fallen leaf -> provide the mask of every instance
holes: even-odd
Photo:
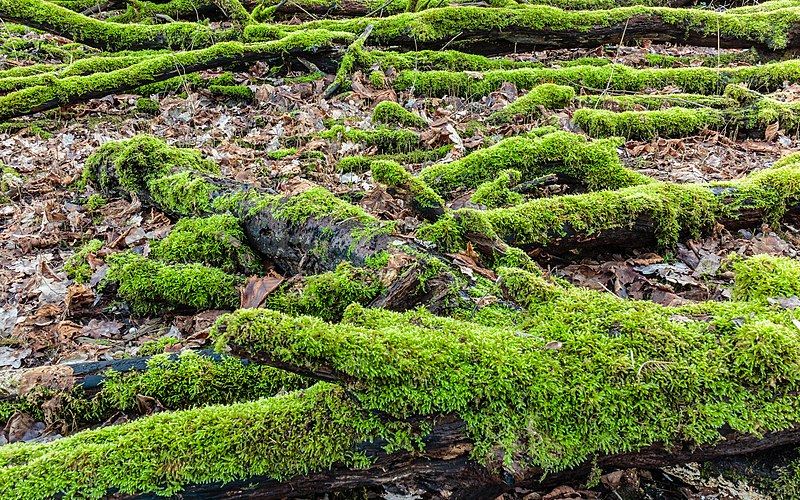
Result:
[[[284,282],[284,278],[276,273],[273,272],[266,277],[257,277],[255,276],[248,278],[244,286],[240,288],[241,308],[258,308],[263,304],[267,296],[274,291]]]

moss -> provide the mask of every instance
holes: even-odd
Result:
[[[441,251],[452,253],[456,252],[464,247],[466,243],[463,236],[463,232],[458,222],[451,214],[447,213],[432,223],[422,225],[416,232],[416,237],[423,240],[435,243]]]
[[[331,140],[340,140],[354,142],[361,142],[369,146],[376,146],[380,152],[397,153],[409,152],[416,149],[421,145],[419,133],[403,129],[397,130],[386,127],[380,127],[375,130],[366,131],[337,125],[330,129],[320,133],[319,137]]]
[[[106,279],[118,283],[117,295],[130,304],[135,313],[142,315],[156,313],[167,309],[234,309],[239,305],[238,286],[243,283],[242,279],[226,273],[219,269],[197,264],[179,264],[171,265],[130,253],[123,253],[110,256],[106,259],[110,266]]]
[[[104,206],[108,203],[108,200],[98,193],[94,193],[87,198],[83,203],[87,210],[91,211],[95,211]]]
[[[336,270],[303,278],[302,283],[291,283],[284,285],[278,290],[267,296],[265,307],[293,314],[302,314],[314,316],[329,321],[339,321],[350,303],[368,304],[385,290],[374,267],[379,261],[388,260],[388,255],[382,254],[371,261],[372,266],[365,268],[354,267],[346,262],[339,264]]]
[[[93,273],[87,261],[88,254],[94,254],[100,250],[103,245],[103,241],[96,239],[92,239],[86,243],[64,263],[64,270],[67,274],[69,278],[73,279],[77,283],[87,283],[91,278]]]
[[[382,101],[373,109],[372,119],[374,123],[380,123],[394,125],[399,125],[422,128],[427,126],[427,122],[419,116],[412,113],[393,101]]]
[[[303,224],[310,218],[330,217],[339,222],[349,219],[355,219],[365,223],[371,223],[376,220],[360,208],[350,204],[338,198],[327,190],[320,187],[314,187],[300,194],[287,198],[276,200],[273,204],[273,214],[275,218],[286,221],[291,224]]]
[[[165,210],[178,215],[191,215],[208,210],[210,203],[209,199],[213,188],[199,173],[218,173],[218,166],[212,162],[203,158],[199,151],[169,146],[161,140],[150,136],[143,135],[124,141],[106,143],[87,159],[83,178],[109,192],[116,192],[118,188],[135,193],[145,199],[151,199],[157,203]]]
[[[541,114],[540,108],[555,110],[566,107],[575,98],[575,90],[571,87],[563,86],[552,84],[543,84],[534,88],[527,94],[519,98],[501,110],[492,114],[489,118],[489,122],[497,124],[508,122],[520,115],[527,119],[535,118]]]
[[[146,97],[143,97],[136,100],[135,106],[136,110],[143,113],[153,115],[159,115],[160,109],[158,102]]]
[[[313,21],[303,26],[358,33],[362,33],[367,24],[375,25],[369,40],[376,45],[394,45],[400,40],[415,40],[419,46],[433,46],[448,42],[454,47],[467,46],[470,41],[457,40],[459,34],[487,33],[532,30],[568,31],[578,33],[590,33],[600,27],[622,27],[634,17],[638,23],[651,19],[686,31],[686,37],[707,37],[711,33],[746,44],[766,46],[772,49],[781,49],[787,46],[789,35],[797,18],[793,9],[783,9],[767,12],[733,15],[709,10],[635,6],[592,11],[567,11],[549,6],[535,5],[518,8],[488,8],[457,6],[426,10],[422,12],[401,14],[377,19],[329,20]]]
[[[25,88],[0,97],[0,119],[28,114],[39,107],[72,102],[83,98],[127,88],[149,95],[162,90],[159,86],[144,89],[140,87],[158,82],[172,76],[177,76],[204,68],[211,64],[216,65],[221,60],[230,60],[275,57],[289,50],[318,48],[330,45],[337,40],[348,39],[350,35],[325,31],[309,30],[304,32],[291,34],[281,40],[257,43],[224,42],[215,44],[208,48],[144,57],[141,61],[123,68],[108,72],[100,72],[86,76],[72,76],[54,79],[45,84]],[[164,26],[177,26],[182,23],[173,23]],[[27,2],[37,2],[40,0],[23,0]]]
[[[263,475],[281,479],[328,468],[335,464],[362,466],[367,459],[354,449],[357,444],[379,436],[396,443],[403,443],[391,433],[393,426],[384,424],[376,417],[360,412],[344,391],[331,385],[319,383],[311,388],[257,401],[224,406],[220,405],[178,412],[163,412],[128,424],[83,432],[45,445],[17,445],[4,448],[0,460],[9,465],[0,471],[3,481],[0,491],[3,496],[29,499],[50,497],[61,493],[95,499],[104,496],[109,488],[124,493],[148,492],[170,497],[177,493],[187,484],[245,479],[252,475]],[[236,450],[239,459],[231,459],[231,450]],[[400,436],[408,436],[408,430],[401,428]],[[90,478],[83,472],[93,470]]]
[[[796,295],[800,296],[800,262],[790,258],[765,255],[756,255],[748,258],[736,260],[733,267],[735,276],[734,297],[738,300],[749,300],[764,301],[768,298],[785,297]]]
[[[504,170],[498,173],[495,180],[484,183],[479,186],[471,198],[472,202],[490,209],[520,204],[523,200],[522,195],[514,191],[510,188],[520,182],[522,175],[518,170]]]
[[[380,89],[384,89],[388,87],[388,83],[387,79],[385,75],[382,71],[376,70],[369,73],[369,80],[372,85],[376,88]]]
[[[281,160],[289,156],[295,155],[298,151],[297,148],[285,148],[281,149],[267,153],[268,158],[275,160]]]
[[[434,209],[442,209],[444,206],[444,200],[421,180],[415,177],[402,166],[395,162],[387,160],[378,160],[371,163],[371,170],[374,180],[391,188],[399,189],[409,193],[414,204],[423,210]]]
[[[421,171],[419,177],[438,193],[443,194],[461,187],[477,187],[482,183],[495,178],[501,170],[515,169],[521,172],[523,180],[528,180],[550,173],[559,173],[572,176],[592,189],[612,189],[650,182],[648,178],[627,169],[621,164],[615,149],[619,143],[615,141],[588,141],[580,135],[564,132],[546,134],[539,138],[513,137],[502,141],[492,147],[476,151],[457,161],[446,164],[437,164]]]
[[[467,422],[467,431],[475,443],[474,458],[486,461],[496,457],[497,446],[504,451],[506,464],[513,459],[554,471],[580,463],[596,453],[618,453],[656,443],[713,443],[721,438],[719,431],[729,426],[739,432],[759,434],[767,430],[791,428],[800,416],[795,390],[799,382],[796,354],[780,362],[777,357],[800,347],[798,335],[781,337],[791,328],[791,313],[744,304],[706,304],[684,308],[666,308],[652,303],[620,300],[612,295],[555,285],[522,270],[503,270],[503,283],[530,308],[526,321],[515,329],[494,329],[414,311],[401,314],[350,306],[341,325],[330,325],[309,317],[294,318],[268,311],[239,311],[221,321],[217,335],[219,346],[234,345],[241,350],[295,366],[326,366],[339,375],[364,406],[396,416],[456,414]],[[777,350],[774,357],[763,357],[742,346],[741,338],[756,334]],[[677,322],[674,315],[710,315],[709,321]],[[745,370],[755,359],[769,359],[762,373]],[[560,350],[546,348],[548,342],[560,342]]]
[[[670,109],[655,111],[627,111],[617,113],[605,110],[584,108],[576,110],[573,116],[573,122],[587,133],[590,137],[612,137],[619,136],[634,140],[646,140],[656,137],[664,137],[668,138],[683,137],[696,134],[705,128],[718,128],[726,124],[724,113],[717,110],[705,108],[693,109],[675,107]]]
[[[51,27],[54,31],[64,34],[77,42],[111,51],[158,48],[185,49],[193,47],[210,45],[216,41],[222,41],[235,35],[233,31],[212,33],[210,28],[194,23],[172,23],[163,25],[121,24],[98,20],[85,16],[43,0],[7,0],[2,5],[2,11],[5,17],[12,19],[22,19],[40,26]]]
[[[251,102],[254,100],[255,94],[249,87],[241,85],[210,85],[209,89],[212,93],[232,100],[244,102]]]
[[[228,273],[255,274],[261,272],[259,260],[247,244],[246,239],[237,219],[230,214],[180,219],[165,239],[153,244],[151,257],[174,263],[199,263],[219,268]]]
[[[175,337],[162,337],[162,338],[145,342],[140,346],[137,352],[138,356],[151,356],[164,353],[166,348],[176,344],[180,341]]]
[[[789,206],[800,200],[800,165],[795,163],[756,172],[741,180],[707,185],[693,185],[662,183],[652,183],[615,190],[532,200],[515,207],[481,211],[462,209],[454,212],[455,224],[449,223],[451,233],[462,236],[466,233],[476,233],[488,238],[498,238],[512,245],[546,245],[550,240],[572,232],[579,232],[588,236],[605,230],[632,227],[640,217],[653,221],[657,243],[662,246],[671,246],[682,236],[694,237],[712,226],[720,219],[731,216],[740,210],[755,210],[762,214],[765,222],[774,223],[781,219]]]
[[[370,169],[371,162],[379,160],[388,160],[403,164],[417,164],[421,163],[434,162],[443,158],[453,149],[453,145],[449,144],[432,150],[416,150],[405,153],[385,154],[381,154],[370,156],[362,156],[358,155],[343,157],[339,162],[336,169],[341,172],[364,172]]]
[[[728,84],[747,83],[752,89],[769,92],[781,89],[785,81],[800,82],[800,62],[792,60],[754,66],[745,66],[729,68],[708,68],[698,67],[659,69],[655,68],[637,69],[618,64],[603,66],[583,66],[556,68],[525,68],[509,70],[492,70],[477,74],[472,72],[428,71],[405,70],[393,82],[394,88],[400,90],[414,89],[417,94],[433,96],[452,95],[470,97],[486,95],[498,89],[505,82],[514,83],[518,89],[531,89],[544,83],[572,86],[577,89],[584,88],[607,89],[607,91],[643,92],[649,89],[663,89],[668,86],[676,86],[686,93],[709,94],[721,94]]]

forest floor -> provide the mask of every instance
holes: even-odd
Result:
[[[149,95],[158,108],[144,111],[139,94],[118,93],[5,124],[0,129],[0,162],[12,168],[3,174],[7,197],[0,209],[0,370],[10,371],[60,364],[109,361],[159,352],[171,353],[208,348],[210,327],[223,310],[180,310],[140,317],[101,284],[108,270],[104,257],[125,250],[148,256],[152,243],[167,236],[177,219],[135,199],[106,198],[102,193],[78,184],[86,159],[103,144],[149,133],[177,146],[195,149],[221,166],[223,176],[292,196],[317,185],[359,205],[380,220],[396,221],[397,234],[412,237],[423,222],[403,201],[374,180],[369,170],[343,171],[338,164],[344,156],[381,154],[377,146],[319,134],[336,125],[363,130],[376,129],[371,113],[380,101],[394,101],[424,120],[417,129],[426,150],[449,146],[436,160],[405,164],[414,173],[434,163],[447,163],[545,124],[581,134],[571,119],[577,106],[540,110],[539,116],[500,125],[487,124],[488,117],[528,93],[508,81],[488,95],[432,97],[375,85],[364,67],[351,75],[351,90],[326,99],[324,93],[336,75],[327,73],[312,74],[294,67],[275,76],[264,63],[253,63],[232,69],[234,83],[252,89],[252,97],[244,100],[217,94],[188,82],[178,91]],[[702,237],[684,240],[667,249],[584,249],[553,253],[542,247],[529,254],[548,274],[603,293],[670,306],[731,299],[734,275],[730,264],[732,254],[798,257],[800,228],[785,222],[730,232],[720,225]],[[741,135],[731,130],[707,129],[682,137],[627,140],[616,150],[627,168],[661,181],[683,184],[741,179],[800,149],[797,134],[782,129]],[[519,488],[502,496],[507,499],[618,498],[769,498],[755,486],[738,481],[735,464],[714,463],[614,472],[603,475],[597,487],[571,484],[540,492]],[[506,58],[555,68],[582,57],[639,68],[656,68],[652,56],[665,56],[669,67],[693,67],[722,54],[736,61],[730,67],[746,67],[749,50],[708,48],[638,41],[636,46],[605,45],[587,49],[559,49],[508,54]],[[37,49],[40,42],[58,46],[70,43],[62,37],[33,31],[4,34],[6,48],[16,39],[32,43],[1,52],[0,70],[41,63],[59,63]],[[1,441],[48,442],[78,429],[16,415],[7,424]],[[95,238],[103,245],[89,256],[90,279],[77,284],[64,267],[83,244]],[[447,208],[474,207],[474,188],[449,193]],[[364,493],[373,498],[423,498],[411,492],[386,491]],[[541,189],[537,196],[556,196],[576,190],[557,183]],[[787,84],[782,90],[786,102],[800,102],[800,84]],[[121,413],[94,427],[114,425],[138,417],[136,412]],[[794,309],[800,302],[796,296],[775,298],[783,308]],[[223,69],[200,72],[204,81],[224,74]],[[642,94],[671,94],[680,89],[669,86]],[[282,271],[267,263],[263,275],[274,277]],[[252,301],[253,290],[242,290],[243,305]],[[157,401],[143,411],[147,413],[164,408]]]

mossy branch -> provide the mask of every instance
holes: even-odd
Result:
[[[106,73],[99,73],[86,76],[69,76],[61,79],[44,76],[23,77],[41,84],[15,91],[0,98],[0,119],[6,119],[43,111],[61,106],[128,90],[200,70],[255,60],[281,61],[288,55],[301,55],[314,53],[333,47],[335,42],[349,39],[347,34],[311,30],[307,32],[291,34],[282,39],[269,42],[249,44],[234,42],[219,43],[205,49],[144,57],[138,61],[121,60],[117,63],[122,67]]]
[[[446,225],[449,229],[447,234],[455,233],[467,238],[496,239],[524,248],[545,247],[552,251],[599,246],[639,246],[655,243],[667,247],[676,243],[680,237],[694,237],[717,224],[736,229],[765,222],[774,224],[800,202],[800,164],[788,163],[779,167],[753,173],[744,179],[722,183],[694,185],[657,182],[615,190],[534,200],[514,207],[482,211],[463,208],[453,213],[455,220],[442,220],[433,225]],[[433,229],[428,233],[434,235],[441,232]]]

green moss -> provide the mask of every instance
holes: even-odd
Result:
[[[470,97],[486,95],[498,89],[505,82],[514,83],[518,89],[531,89],[544,83],[552,83],[580,88],[608,89],[607,91],[643,92],[649,89],[663,89],[668,86],[676,86],[686,93],[709,94],[721,94],[728,84],[744,83],[759,91],[773,91],[781,89],[785,81],[800,82],[800,62],[792,60],[762,65],[727,68],[700,68],[637,69],[618,64],[603,66],[583,66],[556,68],[525,68],[510,70],[493,70],[477,74],[472,72],[429,71],[403,71],[393,83],[397,90],[407,90],[414,88],[417,94],[434,96],[455,95]]]
[[[240,304],[237,286],[243,283],[242,279],[226,273],[219,269],[205,266],[201,264],[180,264],[170,265],[129,253],[111,255],[106,259],[110,266],[106,279],[118,283],[117,295],[130,304],[135,313],[142,315],[156,313],[166,309],[186,308],[193,309],[234,309]]]
[[[380,89],[384,89],[388,87],[388,83],[387,79],[385,75],[382,71],[376,70],[369,73],[369,80],[372,85],[376,88]]]
[[[412,200],[419,208],[424,210],[437,209],[442,210],[444,206],[444,200],[421,180],[415,177],[402,166],[395,162],[388,160],[379,160],[371,162],[371,170],[374,180],[391,188],[401,190],[408,193]]]
[[[572,176],[592,189],[612,189],[650,182],[648,178],[627,169],[622,165],[615,150],[619,143],[614,140],[589,142],[581,135],[564,132],[546,134],[539,138],[514,137],[506,139],[491,147],[474,152],[455,162],[434,165],[421,171],[419,177],[438,193],[443,194],[461,187],[477,187],[482,183],[495,178],[500,171],[514,169],[521,172],[523,181],[551,173],[559,173]]]
[[[350,306],[341,325],[330,325],[309,317],[294,318],[268,311],[239,311],[221,321],[217,345],[234,345],[241,350],[297,366],[325,366],[341,376],[363,405],[396,416],[456,414],[467,422],[467,431],[476,444],[472,455],[481,461],[494,458],[498,447],[504,451],[506,463],[515,459],[553,471],[580,463],[596,453],[616,453],[656,443],[714,443],[727,426],[746,434],[793,427],[800,415],[794,390],[798,385],[797,355],[792,352],[800,346],[800,335],[788,335],[792,313],[743,304],[705,304],[684,308],[665,308],[652,303],[620,300],[614,295],[558,286],[521,270],[502,271],[504,286],[531,308],[525,321],[515,329],[494,329],[438,317],[420,310],[402,314]],[[775,356],[754,353],[742,340],[755,334],[776,350]],[[691,317],[710,314],[710,320],[681,322],[672,319],[677,313]],[[756,373],[745,369],[759,359],[767,362]],[[560,349],[546,348],[549,342],[559,342]],[[777,360],[779,354],[792,354],[786,360]]]
[[[329,468],[334,464],[363,465],[367,459],[354,449],[357,444],[380,436],[400,445],[402,441],[391,432],[394,426],[384,424],[376,417],[361,413],[344,391],[331,385],[319,383],[311,388],[257,401],[224,406],[220,405],[178,412],[162,412],[128,424],[83,432],[45,445],[15,445],[3,449],[0,461],[7,465],[1,472],[0,495],[25,499],[45,498],[62,493],[94,499],[101,498],[110,488],[125,493],[150,492],[165,496],[177,494],[185,484],[245,479],[252,475],[264,475],[281,479]],[[407,428],[400,428],[400,437],[409,435]],[[231,459],[231,450],[236,450],[237,459]],[[85,472],[93,470],[90,478]]]
[[[484,206],[489,209],[516,205],[522,203],[523,199],[522,195],[510,189],[521,181],[522,175],[519,171],[511,169],[499,172],[495,180],[484,183],[479,186],[471,198],[471,202]]]
[[[293,314],[305,314],[331,321],[339,321],[350,303],[368,304],[385,290],[374,267],[379,260],[388,260],[388,255],[380,253],[380,257],[374,257],[369,268],[357,268],[346,262],[339,264],[336,270],[303,278],[302,283],[289,283],[267,297],[265,307]]]
[[[420,128],[427,126],[427,122],[419,116],[412,113],[393,101],[382,101],[373,109],[372,119],[374,123],[380,123],[394,125],[401,125]]]
[[[199,263],[219,268],[228,273],[255,274],[261,271],[259,260],[247,244],[246,239],[237,219],[230,214],[191,218],[184,218],[179,221],[165,239],[152,244],[151,257],[174,263]]]
[[[167,347],[177,344],[180,341],[175,337],[162,337],[162,338],[145,342],[140,346],[137,352],[138,356],[151,356],[164,353]]]
[[[627,111],[617,113],[605,110],[584,108],[576,110],[573,115],[573,122],[587,133],[590,137],[614,137],[619,136],[634,140],[646,140],[656,137],[664,137],[668,138],[683,137],[696,134],[705,128],[717,128],[723,126],[726,122],[724,114],[717,110],[705,108],[693,109],[675,107],[670,109],[655,111]]]
[[[447,213],[432,223],[423,225],[417,230],[416,235],[417,238],[435,243],[441,251],[452,253],[456,252],[464,247],[466,243],[463,236],[463,232],[458,222],[451,214]]]
[[[454,212],[455,224],[449,223],[451,233],[461,236],[467,233],[476,233],[488,238],[498,238],[514,246],[545,245],[553,238],[557,238],[570,232],[580,232],[588,237],[605,230],[631,227],[641,218],[653,221],[657,243],[663,246],[673,245],[682,236],[695,237],[722,218],[731,216],[740,210],[756,210],[763,215],[765,223],[774,223],[781,219],[789,206],[800,200],[800,165],[795,163],[756,172],[741,180],[707,185],[652,183],[615,190],[532,200],[515,207],[481,211],[463,209]]]
[[[190,215],[209,210],[210,198],[213,188],[201,174],[206,173],[218,173],[219,169],[216,164],[203,158],[199,151],[169,146],[161,140],[150,136],[143,135],[124,141],[106,143],[87,159],[83,175],[84,180],[93,183],[108,192],[114,192],[120,188],[156,202],[165,210],[178,215]]]
[[[83,203],[87,210],[94,211],[106,205],[109,202],[103,196],[97,193],[94,193],[87,198],[84,203]]]
[[[222,60],[230,60],[274,57],[287,51],[300,49],[309,50],[331,45],[334,41],[351,38],[348,34],[309,30],[301,33],[293,33],[282,39],[270,42],[253,43],[227,42],[217,43],[208,48],[144,57],[140,62],[109,72],[100,72],[85,76],[72,76],[54,79],[44,84],[28,87],[0,97],[0,119],[24,115],[41,106],[51,106],[55,103],[68,103],[83,99],[88,96],[95,97],[128,88],[147,95],[163,90],[160,85],[152,88],[141,88],[146,85],[157,83],[170,77],[175,77],[217,64]],[[160,29],[173,29],[171,27],[191,27],[197,35],[203,31],[194,24],[171,23],[167,25],[153,27]],[[43,3],[38,0],[24,0],[24,2]],[[94,22],[92,18],[83,18]],[[118,25],[123,28],[128,25]]]
[[[245,102],[252,102],[254,98],[255,94],[249,87],[241,85],[210,85],[209,90],[214,94],[233,100]]]
[[[733,266],[735,279],[734,296],[737,300],[749,300],[764,301],[768,298],[787,297],[800,294],[800,262],[790,258],[765,255],[755,255],[755,256],[735,261]]]
[[[563,108],[569,105],[575,97],[575,90],[571,87],[563,86],[552,84],[543,84],[534,88],[527,94],[519,98],[501,110],[492,114],[488,120],[494,124],[509,122],[519,115],[521,115],[526,119],[532,119],[538,117],[541,113],[540,108],[555,110]]]
[[[64,263],[64,270],[67,274],[69,278],[73,279],[77,283],[87,283],[91,278],[93,273],[87,261],[87,257],[90,253],[93,254],[99,251],[103,245],[103,241],[96,239],[92,239],[86,243]]]
[[[405,153],[385,154],[381,154],[370,156],[362,156],[358,155],[343,157],[339,162],[336,169],[341,172],[363,172],[369,170],[371,162],[379,160],[388,160],[403,164],[417,164],[429,162],[434,162],[443,158],[453,149],[453,145],[449,144],[432,150],[416,150]]]
[[[267,153],[268,158],[275,160],[281,160],[289,156],[295,155],[297,152],[297,148],[286,148],[280,149]]]
[[[416,149],[421,145],[419,133],[403,129],[397,130],[386,127],[380,127],[375,130],[366,131],[337,125],[317,135],[322,138],[332,140],[340,140],[354,142],[361,142],[369,146],[376,146],[380,152],[397,153],[409,152]]]
[[[159,114],[160,110],[159,103],[149,98],[142,97],[142,98],[137,99],[135,106],[137,111],[147,114],[155,115]]]
[[[327,190],[320,187],[314,187],[300,194],[291,197],[278,200],[273,203],[273,214],[277,219],[286,221],[292,224],[302,224],[310,218],[332,217],[334,221],[343,221],[349,219],[355,219],[365,223],[372,223],[377,221],[359,207],[350,204],[338,198]]]

